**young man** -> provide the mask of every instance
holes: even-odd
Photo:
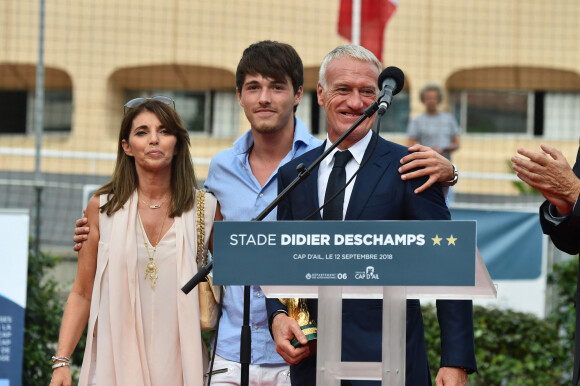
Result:
[[[247,221],[257,216],[277,195],[277,169],[281,165],[319,145],[320,141],[309,135],[306,126],[293,115],[303,95],[303,66],[300,57],[291,46],[279,42],[264,41],[251,45],[244,51],[236,72],[236,84],[238,100],[251,126],[250,130],[242,135],[231,148],[218,153],[212,160],[205,185],[216,197],[220,203],[224,221]],[[249,323],[252,328],[252,340],[250,373],[250,385],[279,385],[290,384],[288,367],[284,360],[277,354],[269,333],[264,294],[259,286],[251,286],[250,313]],[[228,286],[225,292],[214,366],[214,370],[229,369],[224,373],[217,373],[212,376],[212,385],[240,383],[240,335],[243,318],[244,286]],[[267,216],[266,221],[276,220],[275,210]]]
[[[299,220],[318,208],[328,199],[336,163],[343,159],[344,180],[348,181],[366,157],[371,157],[366,167],[361,170],[352,184],[346,189],[336,211],[333,205],[326,206],[316,220],[450,220],[441,187],[437,183],[418,195],[414,191],[424,180],[401,181],[397,168],[399,160],[408,152],[406,148],[378,137],[371,131],[372,119],[361,125],[334,150],[307,179],[292,192],[278,207],[278,220]],[[316,159],[354,123],[378,96],[377,78],[381,70],[381,64],[371,52],[359,46],[339,46],[324,58],[320,71],[318,88],[318,102],[326,111],[328,139],[324,144],[281,167],[278,176],[279,191],[283,190],[296,176],[296,165],[303,162],[306,166]],[[472,301],[437,301],[441,338],[442,359],[437,378],[438,385],[467,385],[467,374],[476,370],[474,347]],[[379,362],[381,358],[382,304],[380,300],[344,300],[342,312],[342,360]],[[316,357],[308,345],[298,348],[293,347],[290,342],[295,337],[303,344],[307,344],[306,338],[295,320],[287,315],[285,307],[278,299],[267,299],[269,316],[277,350],[291,366],[292,385],[316,385]],[[431,385],[419,300],[407,300],[406,385]],[[309,298],[308,303],[311,316],[316,318],[317,302]],[[343,385],[381,384],[377,382],[343,381]],[[308,193],[318,192],[317,196]]]
[[[252,127],[237,140],[232,148],[222,151],[212,158],[205,186],[217,197],[224,221],[248,221],[257,216],[277,195],[278,167],[319,146],[322,142],[310,135],[305,125],[294,115],[303,94],[303,66],[300,57],[290,45],[271,41],[262,41],[251,45],[244,51],[236,72],[236,91],[240,105]],[[264,294],[259,286],[251,286],[250,323],[252,330],[251,364],[249,371],[250,385],[279,385],[290,384],[289,367],[276,351],[268,329],[268,319]],[[225,292],[223,311],[218,338],[212,385],[235,385],[240,383],[240,336],[243,312],[243,286],[228,286]],[[403,179],[413,178],[429,175],[430,179],[417,189],[417,193],[438,181],[452,180],[452,168],[450,163],[426,147],[417,147],[401,161],[401,173],[418,168],[423,168],[401,175]],[[82,219],[77,222],[75,243],[83,242],[88,231]],[[275,209],[265,220],[276,220]],[[81,247],[77,243],[75,251]]]

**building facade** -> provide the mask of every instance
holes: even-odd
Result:
[[[315,101],[318,67],[324,55],[335,46],[347,42],[337,34],[339,0],[273,2],[264,0],[217,0],[212,2],[179,0],[169,2],[94,0],[68,1],[58,0],[46,2],[44,37],[45,94],[41,168],[44,173],[107,176],[112,171],[124,101],[136,96],[171,95],[192,136],[192,152],[199,178],[205,178],[210,157],[228,146],[249,127],[235,97],[235,69],[243,49],[253,42],[268,39],[291,43],[302,56],[305,69],[305,96],[297,113],[320,138],[325,136],[324,115]],[[451,111],[462,126],[462,145],[453,158],[463,175],[456,192],[484,194],[517,194],[508,166],[509,157],[521,146],[537,148],[542,141],[558,146],[571,161],[579,143],[580,129],[580,13],[575,0],[557,0],[553,2],[496,0],[474,3],[461,0],[401,0],[385,31],[382,64],[399,66],[406,74],[406,89],[396,98],[383,126],[383,136],[404,144],[407,119],[423,111],[418,92],[425,83],[436,82],[444,89],[443,109]],[[35,125],[35,81],[39,44],[39,0],[3,1],[0,13],[0,79],[0,171],[27,172],[34,171]]]

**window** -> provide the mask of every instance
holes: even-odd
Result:
[[[34,91],[28,90],[24,90],[10,91],[4,90],[0,92],[0,116],[2,116],[0,123],[0,134],[33,134],[35,131],[34,111],[35,107]],[[70,133],[71,129],[72,115],[72,91],[68,90],[45,90],[44,95],[43,126],[45,133]]]
[[[493,133],[534,134],[534,93],[529,91],[466,91],[456,91],[451,93],[451,108],[461,126],[466,133]]]
[[[544,137],[552,139],[578,139],[580,131],[580,93],[562,92],[547,92],[545,98],[544,111],[545,111],[543,123],[544,123]]]
[[[400,93],[393,97],[392,103],[386,112],[381,118],[381,133],[406,133],[408,123],[410,114],[410,99],[408,91],[401,91]],[[313,134],[326,133],[326,115],[323,107],[320,107],[316,102],[316,107],[319,107],[318,116],[317,118],[316,114],[312,114],[313,121],[312,126],[308,126]],[[375,130],[379,119],[377,116],[373,125],[373,130]]]
[[[125,98],[127,100],[139,97],[150,97],[154,95],[164,95],[172,98],[175,102],[175,108],[183,120],[185,126],[190,134],[198,133],[210,135],[214,137],[237,137],[239,126],[239,108],[235,91],[227,91],[223,92],[215,91],[188,91],[166,90],[146,90],[138,92],[127,92]]]
[[[45,99],[43,116],[45,133],[70,133],[72,122],[72,92],[69,90],[62,91],[56,90],[47,90],[45,93]]]
[[[176,108],[179,112],[188,131],[199,133],[210,132],[211,123],[210,119],[210,115],[206,109],[206,104],[208,108],[211,103],[211,95],[208,95],[204,92],[174,92],[173,99],[175,100]]]
[[[304,123],[311,134],[315,135],[320,133],[319,124],[320,126],[319,117],[319,108],[317,100],[317,96],[316,91],[304,91],[302,98],[298,106],[295,116],[299,119]]]
[[[205,92],[175,91],[171,90],[147,90],[139,92],[130,92],[126,93],[126,100],[130,100],[134,98],[143,97],[147,98],[156,95],[163,95],[172,98],[175,102],[175,107],[182,119],[186,128],[190,132],[204,132],[209,131],[209,114],[207,114],[206,107],[210,104],[207,96]]]
[[[402,91],[392,98],[392,103],[381,119],[381,133],[406,133],[410,114],[410,99],[408,91]],[[379,118],[377,118],[374,125],[376,126]]]
[[[465,90],[451,92],[451,108],[461,126],[466,133],[519,134],[539,136],[552,139],[577,139],[580,131],[580,93],[576,92],[519,91],[475,91]]]
[[[10,91],[0,90],[0,117],[3,117],[0,121],[0,134],[26,134],[27,105],[27,91]]]

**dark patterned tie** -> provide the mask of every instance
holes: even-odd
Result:
[[[352,157],[351,152],[347,150],[345,151],[337,151],[334,156],[335,159],[333,168],[329,176],[324,199],[326,202],[346,184],[346,175],[345,166]],[[323,211],[323,220],[343,220],[343,207],[345,194],[343,190],[340,194],[325,207]]]

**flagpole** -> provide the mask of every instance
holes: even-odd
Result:
[[[360,45],[361,18],[361,0],[352,0],[352,21],[351,42],[356,45]]]

